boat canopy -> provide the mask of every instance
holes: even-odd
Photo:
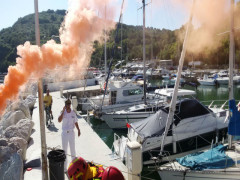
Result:
[[[234,161],[228,156],[225,153],[227,146],[224,146],[221,144],[205,152],[195,153],[187,155],[181,158],[176,158],[177,162],[183,166],[190,168],[192,170],[198,170],[200,171],[206,169],[222,169],[233,166],[234,165]]]
[[[137,132],[139,136],[143,139],[145,139],[151,137],[158,136],[162,135],[165,129],[165,127],[168,115],[169,110],[169,106],[165,106],[156,113],[153,115],[141,121],[131,123],[131,127],[133,128],[135,132]],[[208,114],[212,112],[211,110],[206,107],[198,101],[194,99],[184,99],[182,100],[177,102],[174,117],[174,122],[175,126],[177,126],[179,122],[185,119],[194,117]],[[171,132],[169,130],[168,135],[171,135]]]

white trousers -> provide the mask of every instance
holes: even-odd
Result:
[[[75,135],[74,130],[69,130],[71,131],[63,131],[62,134],[62,147],[65,152],[66,156],[66,159],[64,163],[64,171],[66,171],[68,167],[68,143],[69,145],[71,154],[71,158],[72,160],[75,159],[76,155],[75,146]]]

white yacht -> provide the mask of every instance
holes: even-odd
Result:
[[[228,85],[229,81],[229,77],[227,76],[222,76],[220,77],[219,77],[215,80],[221,85]],[[234,77],[233,75],[233,83],[235,84],[239,84],[240,82],[240,76],[235,75]]]
[[[154,69],[150,68],[146,71],[146,75],[148,76],[152,76],[153,70]]]
[[[213,78],[209,78],[207,74],[204,74],[203,78],[198,78],[197,81],[202,85],[211,86],[215,86],[217,84],[217,80]]]
[[[207,107],[195,99],[184,99],[179,101],[178,101],[174,115],[174,120],[171,124],[170,128],[166,137],[165,142],[164,151],[168,152],[168,156],[165,160],[163,157],[162,161],[166,161],[172,158],[180,157],[183,153],[188,153],[199,148],[205,147],[210,144],[213,138],[215,138],[217,131],[221,135],[227,132],[228,121],[225,121],[226,117],[226,111],[221,108],[211,108]],[[142,146],[143,162],[145,164],[150,164],[154,163],[153,157],[158,157],[159,153],[160,153],[161,143],[167,120],[169,111],[169,106],[166,106],[153,115],[141,121],[129,124],[131,126],[128,130],[127,137],[122,137],[114,141],[114,148],[117,149],[121,148],[126,148],[119,142],[135,141],[139,142]],[[121,159],[124,159],[123,153]],[[124,152],[124,149],[120,151]]]
[[[171,98],[174,89],[172,88],[168,88],[164,89],[159,89],[155,90],[155,100],[150,101],[148,104],[140,103],[142,104],[137,104],[128,108],[124,110],[116,111],[108,113],[103,113],[102,115],[102,119],[107,123],[110,128],[115,129],[123,129],[127,128],[127,124],[140,121],[154,114],[161,108],[168,104],[167,100]],[[178,97],[188,96],[192,96],[196,94],[195,91],[183,89],[179,89],[178,92]]]
[[[107,89],[107,93],[105,96],[103,95],[87,98],[85,102],[84,101],[85,106],[83,107],[83,111],[90,110],[94,110],[94,115],[99,118],[103,120],[105,120],[101,118],[102,113],[107,113],[116,111],[126,109],[131,106],[138,104],[143,103],[143,98],[144,96],[142,87],[141,87],[129,80],[130,81],[118,80],[112,80],[114,81],[109,81],[109,83]],[[155,95],[148,94],[147,97],[149,99],[153,99]],[[102,89],[104,92],[105,85],[103,85]]]
[[[174,77],[170,79],[171,83],[175,83],[177,79],[177,77]],[[181,77],[180,79],[180,83],[184,83],[185,81],[185,79]]]
[[[139,69],[138,71],[137,69],[136,75],[143,75],[143,69]]]
[[[229,77],[227,76],[223,76],[219,77],[216,79],[218,83],[218,84],[223,85],[227,85],[229,82]]]

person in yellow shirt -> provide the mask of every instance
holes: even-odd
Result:
[[[52,97],[49,93],[49,89],[48,88],[46,92],[48,93],[44,96],[44,101],[45,109],[48,108],[49,108],[51,117],[53,120],[52,109],[51,111],[52,104],[53,102]]]

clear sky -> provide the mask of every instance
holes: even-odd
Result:
[[[171,29],[172,30],[179,28],[183,24],[187,22],[188,17],[188,13],[186,13],[180,8],[176,9],[172,3],[168,0],[151,0],[153,1],[158,1],[158,5],[155,4],[146,6],[146,26],[150,27]],[[3,0],[0,4],[0,30],[11,26],[19,19],[17,18],[23,17],[29,14],[34,13],[34,0]],[[123,16],[123,23],[130,25],[142,25],[142,9],[138,9],[142,6],[142,0],[125,0],[125,8]],[[48,10],[49,9],[55,10],[60,9],[67,9],[68,5],[68,0],[38,0],[39,12]],[[116,22],[118,19],[121,6],[122,0],[115,0],[118,8],[118,12],[116,12]],[[146,0],[146,4],[147,3],[152,1],[150,0]]]

